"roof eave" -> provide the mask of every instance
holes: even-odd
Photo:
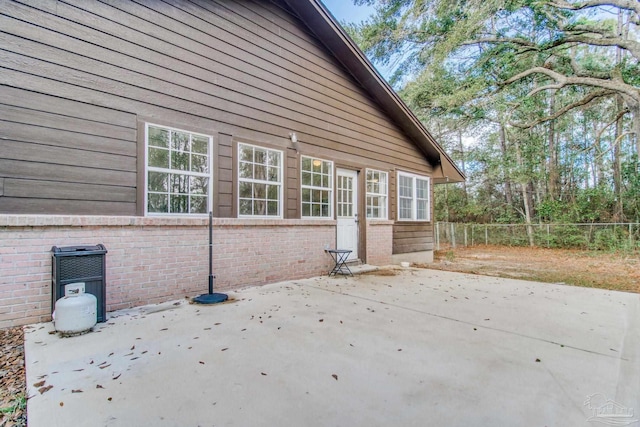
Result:
[[[299,16],[354,77],[385,110],[422,151],[429,162],[434,166],[433,177],[435,183],[459,182],[464,181],[465,175],[439,145],[420,121],[379,73],[333,16],[319,0],[284,0]]]

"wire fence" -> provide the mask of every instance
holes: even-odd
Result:
[[[435,242],[437,250],[461,246],[491,245],[522,246],[529,246],[532,240],[534,246],[553,248],[569,248],[591,250],[640,250],[640,223],[620,223],[546,224],[533,224],[529,226],[525,224],[477,224],[438,222],[435,225]]]

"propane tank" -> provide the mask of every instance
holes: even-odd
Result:
[[[66,295],[55,302],[54,321],[55,329],[64,336],[78,335],[87,332],[97,324],[97,299],[94,295],[84,292],[84,286],[73,289],[66,288]]]

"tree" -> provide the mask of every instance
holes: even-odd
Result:
[[[630,128],[624,132],[625,136],[640,135],[640,42],[635,38],[640,20],[640,1],[634,0],[353,0],[357,4],[376,5],[376,14],[370,20],[349,27],[351,34],[370,57],[384,64],[395,62],[397,66],[392,82],[430,80],[445,69],[461,77],[464,82],[456,96],[460,102],[483,99],[509,85],[530,81],[536,82],[525,97],[530,98],[542,93],[554,93],[573,87],[585,88],[583,96],[548,109],[548,113],[532,120],[512,121],[513,126],[528,128],[554,120],[572,110],[592,103],[602,98],[620,96],[625,106],[624,114],[630,117]],[[614,58],[617,49],[620,53],[619,60],[601,60],[606,57]],[[515,111],[524,100],[512,100]],[[622,21],[618,26],[616,13],[620,14]],[[640,143],[636,143],[636,149],[640,157]],[[615,19],[608,19],[612,12]]]
[[[436,187],[436,191],[442,191],[449,216],[461,221],[511,221],[517,218],[528,224],[538,221],[617,221],[638,217],[638,192],[637,181],[640,146],[637,135],[640,127],[640,45],[637,40],[640,17],[640,1],[617,0],[353,0],[376,6],[376,14],[367,21],[347,26],[347,30],[374,62],[396,67],[391,82],[408,104],[458,162],[464,162],[468,178],[467,189],[461,193]],[[476,143],[465,148],[461,143],[460,133],[475,137]]]

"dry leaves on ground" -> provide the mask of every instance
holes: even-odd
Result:
[[[1,330],[0,331],[0,346],[1,350],[0,359],[0,427],[18,427],[26,426],[26,378],[25,380],[23,333],[22,327],[15,327]]]

